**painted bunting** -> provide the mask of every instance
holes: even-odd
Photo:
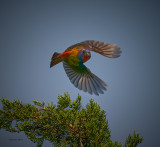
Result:
[[[107,57],[112,58],[116,58],[120,56],[121,51],[119,47],[115,44],[106,43],[92,40],[86,40],[88,41],[81,42],[71,46],[64,51],[63,53],[58,53],[56,51],[53,55],[51,59],[50,67],[51,67],[61,62],[63,62],[63,66],[65,71],[71,82],[72,83],[73,83],[75,87],[86,92],[89,92],[90,94],[94,93],[96,95],[103,94],[106,89],[107,84],[102,80],[90,71],[83,63],[84,63],[90,59],[91,55],[90,51],[93,51]]]

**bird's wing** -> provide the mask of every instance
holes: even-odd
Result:
[[[81,90],[82,90],[91,94],[93,93],[97,95],[99,95],[99,93],[103,94],[104,92],[102,91],[106,90],[106,88],[107,84],[95,75],[83,64],[81,66],[73,67],[69,65],[68,64],[67,62],[63,61],[63,66],[67,75],[69,78],[72,84],[74,84],[74,86]]]
[[[71,46],[68,48],[67,49],[67,50],[71,50],[78,47],[81,48],[87,49],[95,52],[107,57],[114,58],[119,57],[121,53],[121,51],[119,47],[115,44],[106,43],[92,40],[86,40],[88,41],[84,41]]]

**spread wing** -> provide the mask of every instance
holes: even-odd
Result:
[[[121,51],[119,47],[115,44],[106,43],[92,40],[86,40],[88,41],[84,41],[71,46],[68,48],[67,49],[67,50],[71,50],[78,47],[81,48],[87,49],[95,52],[107,57],[114,58],[119,57],[121,53]]]
[[[102,91],[106,90],[106,88],[107,84],[95,75],[83,64],[82,65],[77,67],[73,67],[69,65],[68,64],[67,62],[63,61],[63,66],[67,75],[69,78],[72,84],[79,89],[84,91],[85,92],[89,92],[90,94],[95,93],[93,94],[99,95],[99,93],[103,94],[104,92]]]

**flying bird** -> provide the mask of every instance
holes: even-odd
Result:
[[[79,89],[89,93],[92,94],[94,93],[96,95],[103,94],[106,89],[107,85],[106,83],[90,71],[90,69],[88,68],[83,64],[91,58],[91,54],[90,51],[93,51],[107,57],[112,58],[116,58],[120,56],[121,51],[119,47],[115,44],[106,43],[92,40],[88,40],[76,44],[69,47],[62,53],[59,53],[55,52],[52,57],[51,60],[50,67],[52,67],[57,64],[61,62],[63,62],[63,66],[66,73],[70,80],[74,85],[76,87]]]

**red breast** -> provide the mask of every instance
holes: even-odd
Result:
[[[86,55],[84,55],[83,59],[83,63],[89,60],[90,56]]]

